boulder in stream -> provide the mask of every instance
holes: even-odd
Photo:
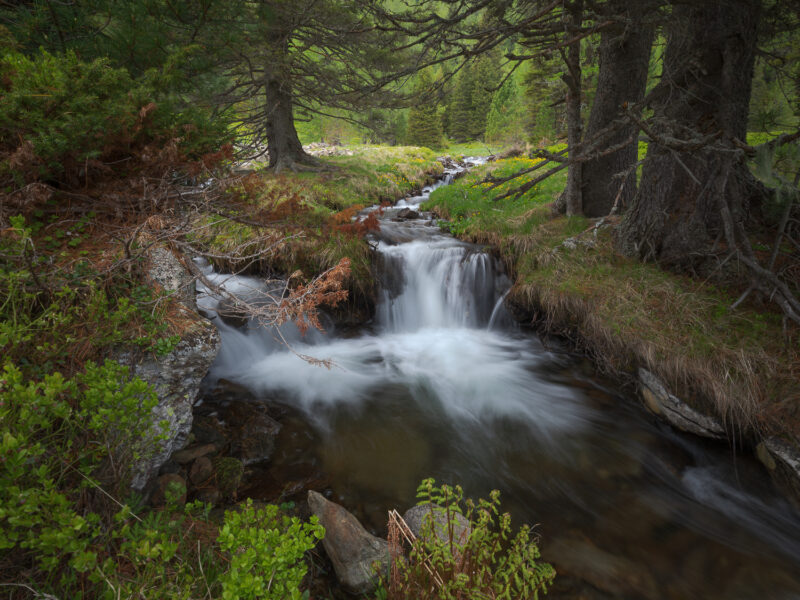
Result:
[[[420,213],[407,207],[400,210],[396,215],[396,219],[401,220],[409,220],[420,219],[421,217]]]
[[[205,444],[212,444],[223,449],[228,449],[225,453],[241,460],[245,466],[269,460],[274,452],[276,439],[281,429],[281,424],[270,415],[271,409],[266,402],[255,398],[246,390],[232,384],[220,383],[219,387],[203,397],[203,404],[197,408],[192,432],[196,441]]]
[[[158,397],[158,404],[152,411],[150,432],[151,439],[144,439],[144,447],[152,451],[131,466],[132,477],[131,487],[140,492],[157,474],[173,453],[186,445],[192,425],[192,408],[200,388],[200,384],[218,353],[221,343],[217,328],[196,312],[194,277],[167,247],[157,246],[148,252],[148,279],[178,300],[179,321],[183,324],[179,343],[164,356],[143,356],[134,349],[122,348],[113,356],[117,361],[130,367],[130,375],[138,377],[154,387]],[[168,426],[162,431],[161,424],[165,422]],[[164,433],[162,439],[154,439]]]
[[[308,491],[308,504],[313,514],[317,516],[325,530],[323,545],[334,567],[338,579],[345,589],[354,594],[369,594],[375,589],[378,577],[377,573],[388,571],[390,560],[388,541],[369,534],[353,515],[341,506],[326,499],[318,492]]]
[[[131,375],[139,377],[155,388],[159,402],[152,412],[152,429],[154,437],[162,432],[160,424],[165,421],[167,425],[163,439],[151,441],[152,452],[132,467],[133,476],[131,485],[133,489],[140,490],[157,474],[159,469],[173,453],[186,445],[192,425],[192,408],[200,387],[201,382],[216,356],[220,346],[220,338],[216,328],[207,320],[187,310],[185,315],[190,324],[181,335],[181,339],[172,351],[163,356],[149,356],[143,360],[134,352],[124,352],[117,355],[118,362],[129,366]]]

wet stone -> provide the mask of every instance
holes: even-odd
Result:
[[[172,455],[171,460],[176,463],[183,465],[187,464],[201,457],[211,454],[216,453],[217,449],[216,444],[210,443],[190,446],[182,450],[176,452]]]
[[[421,217],[420,213],[416,211],[409,208],[402,208],[397,214],[395,218],[399,220],[409,220],[420,219]]]
[[[389,562],[389,550],[387,541],[376,537],[367,532],[358,520],[342,506],[327,500],[317,492],[309,491],[308,496],[309,508],[319,519],[325,530],[323,545],[334,567],[337,577],[342,585],[352,594],[369,594],[375,589],[378,579],[376,568],[384,572],[388,570]]]
[[[189,479],[194,486],[200,488],[206,486],[214,478],[214,468],[212,462],[207,457],[203,456],[193,462],[189,472]]]
[[[434,533],[441,541],[450,542],[450,537],[448,519],[447,515],[443,509],[436,508],[431,512],[431,503],[415,506],[405,512],[403,519],[417,538],[421,537],[425,531],[430,531],[432,523]],[[450,517],[453,527],[453,541],[462,546],[466,543],[471,532],[471,527],[468,520],[461,513],[451,513]]]

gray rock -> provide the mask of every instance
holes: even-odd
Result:
[[[396,218],[400,220],[409,220],[420,219],[421,217],[420,213],[409,208],[403,208],[397,213]]]
[[[225,448],[228,444],[228,440],[226,428],[224,424],[220,422],[216,415],[202,415],[194,414],[193,420],[192,433],[193,438],[198,442],[206,444],[207,443],[212,444],[220,448]]]
[[[669,392],[661,380],[644,368],[640,368],[638,372],[642,395],[645,405],[654,413],[662,418],[672,426],[683,431],[704,437],[715,439],[724,439],[726,435],[725,430],[721,423],[714,418],[701,414]]]
[[[192,431],[194,438],[199,441],[213,441],[216,448],[227,449],[224,453],[240,459],[245,465],[249,465],[269,460],[273,455],[277,437],[281,429],[280,423],[270,416],[269,409],[263,402],[242,398],[235,398],[217,403],[205,395],[203,409],[213,406],[215,410],[212,414],[196,415]],[[180,457],[184,451],[175,455]],[[174,455],[173,460],[178,460]]]
[[[798,445],[777,437],[769,437],[758,444],[756,448],[757,457],[766,466],[776,483],[787,492],[795,503],[800,507],[800,449]]]
[[[240,402],[231,405],[225,415],[226,421],[230,424],[231,438],[231,454],[241,460],[244,465],[248,465],[268,460],[274,452],[277,437],[281,429],[281,424],[268,415],[265,406],[256,403]]]
[[[385,572],[389,569],[390,558],[388,542],[369,534],[354,516],[338,504],[329,501],[316,491],[308,491],[308,503],[311,510],[319,519],[325,530],[323,545],[332,562],[338,579],[345,589],[354,594],[369,594],[374,591],[378,578],[376,571]]]
[[[192,407],[199,391],[200,383],[216,356],[220,345],[220,339],[216,328],[208,321],[196,315],[193,324],[185,331],[181,340],[169,355],[157,357],[148,357],[143,360],[131,353],[123,353],[117,358],[120,362],[129,366],[132,374],[141,378],[155,388],[159,402],[152,412],[152,438],[144,441],[144,447],[153,450],[132,467],[133,476],[131,486],[136,490],[141,490],[173,453],[185,446],[192,426]],[[159,440],[153,439],[162,431],[159,424],[166,420],[165,439]]]
[[[196,294],[195,279],[170,250],[162,246],[156,246],[148,253],[149,265],[147,273],[149,278],[163,288],[165,292],[174,293],[176,298],[185,306],[191,310],[196,310]]]
[[[421,537],[423,533],[423,525],[428,528],[432,518],[435,535],[444,542],[448,542],[450,538],[447,516],[443,509],[435,509],[431,515],[431,505],[428,503],[412,507],[402,516],[406,523],[417,538]],[[466,517],[459,513],[452,512],[451,517],[453,529],[453,541],[462,548],[468,539],[471,532],[471,527]]]

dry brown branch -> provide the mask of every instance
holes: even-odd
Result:
[[[393,541],[394,545],[390,544],[390,551],[393,559],[402,555],[403,551],[401,537],[410,546],[414,545],[417,539],[405,521],[395,509],[391,509],[388,514],[389,518],[388,524],[389,534],[389,539]],[[435,584],[440,588],[444,586],[444,581],[440,575],[433,566],[428,557],[423,557],[423,566],[431,576]],[[399,591],[400,581],[399,574],[395,560],[392,560],[391,571],[390,590],[395,591]]]

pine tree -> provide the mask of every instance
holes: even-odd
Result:
[[[448,121],[449,125],[448,136],[456,141],[463,142],[471,139],[471,123],[473,115],[473,91],[475,87],[475,74],[473,64],[467,64],[458,74],[452,97]]]
[[[530,61],[524,82],[524,96],[529,108],[527,112],[528,116],[526,127],[530,135],[530,142],[537,143],[544,138],[552,140],[563,136],[565,132],[565,114],[563,104],[563,84],[560,78],[562,67],[560,58],[552,57],[538,57]]]
[[[419,76],[415,88],[415,94],[420,100],[410,109],[407,127],[407,140],[409,144],[435,149],[441,147],[442,141],[441,119],[437,112],[437,105],[430,99],[431,80],[430,75],[424,70]]]
[[[522,126],[525,119],[525,108],[523,104],[522,94],[516,77],[509,77],[493,96],[492,101],[486,121],[485,139],[490,142],[509,144],[521,144],[526,140],[527,136]]]
[[[474,82],[472,90],[472,107],[469,122],[469,135],[471,139],[483,139],[486,129],[488,115],[494,93],[494,89],[500,81],[501,68],[499,59],[496,53],[492,52],[483,55],[477,60],[473,68],[474,76]]]

